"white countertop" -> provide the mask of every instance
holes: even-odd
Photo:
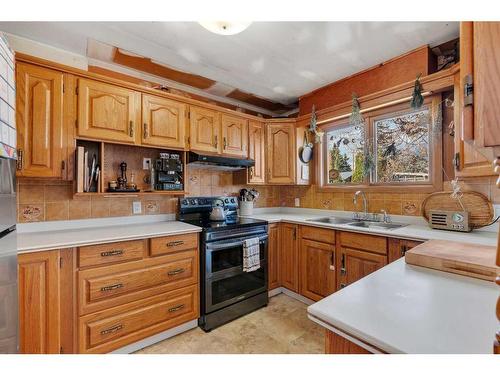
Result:
[[[97,244],[128,240],[162,236],[175,234],[192,233],[200,232],[202,228],[178,221],[168,221],[130,222],[120,225],[110,225],[92,226],[92,223],[98,223],[99,221],[89,221],[85,227],[81,228],[75,228],[72,226],[66,230],[61,224],[57,223],[52,224],[57,230],[49,230],[25,232],[21,232],[17,234],[17,246],[19,252],[30,252],[73,247],[77,246]],[[46,223],[43,228],[47,228]]]
[[[495,307],[499,292],[495,283],[409,265],[400,259],[308,307],[309,316],[318,323],[329,329],[342,331],[348,335],[389,353],[491,353],[494,334],[499,326],[495,314]]]
[[[254,214],[247,216],[258,219],[265,220],[271,223],[276,222],[287,222],[312,226],[336,229],[346,231],[383,235],[389,237],[419,240],[428,240],[432,239],[456,241],[492,246],[496,246],[497,242],[497,232],[498,224],[491,230],[478,230],[468,233],[455,232],[432,229],[427,225],[423,218],[418,217],[398,216],[392,216],[393,221],[397,223],[407,223],[408,225],[400,228],[391,230],[355,227],[344,224],[337,224],[321,223],[309,221],[311,219],[332,216],[352,218],[352,213],[336,211],[304,209],[284,208],[279,209],[256,209]]]

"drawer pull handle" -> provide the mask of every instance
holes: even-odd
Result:
[[[167,247],[171,247],[178,246],[184,244],[184,241],[180,240],[176,241],[172,241],[167,243],[166,245]]]
[[[176,269],[168,272],[168,276],[172,276],[183,273],[184,271],[185,273],[185,269],[183,268],[178,268],[180,269]]]
[[[175,312],[184,308],[186,306],[183,304],[179,304],[181,305],[178,305],[174,307],[168,309],[169,314],[170,313]]]
[[[121,283],[117,283],[119,284],[115,284],[103,287],[99,290],[101,290],[101,292],[105,292],[121,288],[123,287],[123,284]]]
[[[101,252],[101,257],[105,257],[121,255],[125,252],[122,250],[111,250],[109,251]]]
[[[104,330],[100,332],[101,335],[105,335],[116,332],[124,328],[122,324],[119,324]]]
[[[343,288],[347,286],[345,283],[341,283],[340,286],[340,288]]]

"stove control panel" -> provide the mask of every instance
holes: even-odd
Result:
[[[238,202],[236,197],[191,197],[187,198],[180,198],[179,201],[180,210],[188,209],[191,211],[201,210],[205,210],[213,207],[217,205],[222,205],[229,210],[235,210],[238,206]]]

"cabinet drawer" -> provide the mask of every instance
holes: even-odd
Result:
[[[330,244],[335,244],[335,231],[330,229],[321,228],[310,226],[301,226],[301,238],[322,242]]]
[[[142,259],[144,257],[146,249],[146,240],[137,240],[133,241],[119,242],[114,243],[94,245],[90,246],[80,247],[78,251],[78,259],[79,267],[87,267],[103,265],[126,261]]]
[[[198,233],[192,233],[188,234],[153,238],[150,239],[150,252],[152,256],[162,255],[184,250],[197,249],[198,247]]]
[[[151,297],[84,317],[79,319],[79,353],[105,353],[154,334],[168,329],[199,317],[198,299],[198,284],[183,288]]]
[[[112,265],[104,268],[98,268],[79,271],[78,275],[79,295],[79,311],[81,315],[126,303],[178,288],[197,283],[199,271],[198,266],[198,250],[192,250],[169,255],[159,258],[151,258],[129,263]]]
[[[341,246],[346,247],[363,250],[376,253],[383,254],[387,254],[387,239],[386,237],[363,234],[347,232],[340,232],[340,242]]]

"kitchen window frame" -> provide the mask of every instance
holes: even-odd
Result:
[[[442,132],[437,134],[432,131],[432,127],[429,131],[429,181],[421,182],[392,182],[388,183],[372,182],[370,176],[366,176],[363,183],[355,184],[351,183],[347,184],[328,184],[327,157],[327,132],[335,128],[348,125],[348,119],[345,118],[320,125],[320,130],[324,133],[321,146],[317,148],[316,156],[318,161],[316,171],[319,192],[352,191],[361,190],[369,192],[394,193],[430,193],[443,190],[443,155]],[[407,102],[363,113],[366,138],[372,140],[373,153],[376,150],[374,122],[378,120],[403,114],[413,112]],[[431,121],[432,123],[436,115],[437,104],[442,105],[440,93],[425,98],[422,107],[428,107],[431,114]]]

